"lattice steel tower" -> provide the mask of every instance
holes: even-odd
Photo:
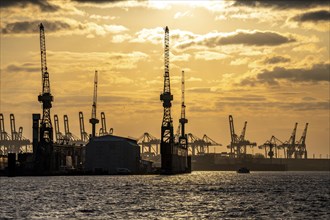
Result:
[[[189,122],[188,121],[186,118],[185,113],[185,107],[186,109],[185,102],[185,95],[184,97],[185,89],[185,84],[184,75],[184,71],[182,71],[181,89],[182,94],[181,101],[182,101],[181,106],[181,119],[180,117],[179,122],[181,125],[181,134],[179,138],[179,142],[182,147],[187,148],[187,135],[185,133],[185,124]]]
[[[42,23],[39,25],[40,31],[40,42],[41,62],[42,84],[42,91],[40,95],[38,97],[38,101],[42,103],[43,112],[40,129],[40,142],[43,143],[52,143],[53,141],[53,129],[51,121],[50,110],[52,106],[53,96],[51,95],[50,86],[49,74],[47,69],[46,56],[46,51],[45,36],[44,27]]]
[[[170,87],[169,63],[169,30],[167,26],[165,28],[164,52],[164,85],[163,92],[160,96],[160,99],[163,103],[164,112],[163,117],[161,129],[161,165],[162,169],[166,172],[171,172],[172,162],[172,152],[174,141],[173,126],[173,122],[171,116],[171,102],[173,99],[173,95],[171,94]]]

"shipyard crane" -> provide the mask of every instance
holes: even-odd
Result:
[[[238,136],[235,132],[234,125],[234,121],[232,115],[229,115],[229,122],[230,128],[231,142],[228,148],[230,148],[231,153],[230,151],[231,156],[240,157],[245,156],[246,154],[246,147],[248,146],[253,147],[257,146],[255,142],[250,142],[250,141],[245,139],[245,136],[247,123],[245,120],[244,126],[242,130],[241,134],[238,138]]]
[[[83,113],[81,112],[79,112],[79,116],[80,128],[81,141],[83,142],[87,142],[89,138],[87,132],[85,130],[84,124],[84,120]]]
[[[105,113],[103,112],[101,112],[101,127],[99,131],[99,136],[108,135],[110,134],[111,136],[113,133],[113,128],[110,128],[109,132],[107,132],[106,121]]]
[[[209,137],[205,134],[204,134],[202,139],[204,142],[206,146],[207,152],[208,154],[209,152],[209,147],[212,146],[222,146],[222,144],[220,144],[215,141]]]
[[[308,124],[307,122],[304,129],[304,130],[301,137],[299,141],[297,141],[296,146],[296,158],[303,158],[303,156],[306,160],[307,158],[306,142],[305,144],[306,139]]]
[[[286,157],[289,158],[293,158],[294,155],[296,151],[296,132],[298,123],[295,123],[295,125],[291,135],[289,139],[290,140],[285,141],[280,147],[281,148],[286,149]]]
[[[38,97],[38,101],[42,103],[43,113],[40,128],[40,140],[42,147],[46,147],[48,144],[53,142],[53,130],[51,121],[50,110],[52,106],[53,97],[52,94],[51,96],[49,75],[47,67],[46,56],[46,55],[45,33],[43,24],[41,23],[39,27],[40,29],[40,42],[41,62],[42,84],[42,91],[40,95]]]
[[[23,140],[23,127],[19,127],[18,134],[18,140]]]
[[[160,96],[160,99],[163,103],[163,116],[161,130],[161,166],[165,173],[172,173],[172,159],[174,140],[173,127],[173,123],[171,115],[171,102],[173,99],[173,95],[171,94],[170,85],[169,62],[169,30],[167,26],[165,28],[164,51],[164,83],[163,92]]]
[[[11,134],[11,140],[15,141],[19,139],[18,136],[19,136],[17,131],[16,130],[15,119],[14,114],[10,114],[10,118]]]
[[[73,134],[70,132],[69,125],[69,120],[67,115],[65,115],[63,116],[64,122],[64,129],[65,131],[64,140],[71,144],[77,142],[79,142],[79,138],[78,138]]]
[[[98,77],[98,73],[99,72],[95,71],[94,82],[94,88],[93,99],[92,110],[91,119],[89,121],[92,125],[92,132],[91,137],[95,137],[96,136],[95,131],[96,124],[100,122],[99,121],[96,117],[97,98],[97,91]]]
[[[185,124],[189,122],[188,121],[186,118],[185,113],[185,107],[186,109],[185,102],[185,95],[184,97],[185,91],[185,84],[184,75],[184,71],[182,71],[181,89],[182,94],[181,99],[181,117],[179,120],[180,125],[181,129],[181,134],[179,137],[179,143],[181,147],[186,148],[188,147],[187,136],[185,132]]]
[[[270,160],[271,159],[275,156],[276,159],[278,156],[278,151],[283,143],[282,141],[281,141],[273,135],[273,136],[262,145],[258,146],[259,149],[264,149],[265,151],[265,157],[266,159],[269,155]]]
[[[9,140],[10,138],[8,134],[5,130],[4,117],[2,113],[0,115],[0,140],[3,141]]]
[[[189,149],[191,153],[191,155],[195,156],[197,154],[202,154],[206,153],[205,147],[206,149],[206,144],[202,139],[191,133],[188,133],[187,136],[187,140]]]
[[[42,85],[42,92],[38,97],[38,101],[42,103],[43,112],[39,130],[39,142],[35,153],[35,168],[41,172],[45,171],[49,171],[53,169],[53,129],[51,119],[50,110],[52,107],[53,96],[51,94],[49,74],[47,66],[46,57],[46,52],[45,33],[43,24],[42,23],[39,25],[40,33],[40,41],[41,63]]]
[[[63,143],[64,139],[64,135],[60,132],[59,123],[58,115],[56,113],[54,116],[54,126],[56,141],[59,143]]]
[[[139,137],[137,143],[141,146],[141,150],[142,156],[146,155],[147,156],[154,156],[159,154],[159,150],[160,139],[159,139],[152,135],[147,132],[146,132],[141,136]]]

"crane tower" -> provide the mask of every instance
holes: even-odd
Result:
[[[181,87],[182,93],[181,114],[181,119],[180,117],[179,122],[181,125],[181,136],[179,138],[179,142],[181,146],[187,148],[187,135],[185,133],[185,124],[189,122],[188,121],[185,116],[185,101],[184,96],[185,88],[184,71],[182,71],[182,76]]]
[[[97,91],[98,77],[98,73],[99,72],[95,71],[94,82],[94,92],[93,97],[92,112],[91,119],[89,121],[92,125],[92,132],[91,137],[95,137],[95,127],[98,122],[99,124],[99,120],[96,117],[97,98]]]
[[[43,143],[52,143],[53,141],[53,129],[51,121],[50,112],[50,110],[52,106],[53,96],[51,95],[50,86],[49,74],[48,72],[46,58],[46,51],[45,36],[44,27],[42,23],[41,23],[39,27],[40,29],[40,42],[41,62],[42,84],[42,91],[40,95],[38,97],[38,101],[42,103],[43,112],[40,129],[40,142]]]
[[[169,30],[167,26],[165,28],[164,51],[164,83],[163,92],[160,96],[160,99],[163,103],[163,108],[164,108],[162,124],[161,129],[161,146],[160,144],[161,152],[161,169],[163,174],[174,174],[178,173],[191,172],[191,159],[188,155],[187,147],[183,147],[180,143],[175,143],[174,139],[173,128],[173,123],[171,115],[171,101],[173,100],[173,96],[171,93],[170,86],[169,63]]]
[[[169,30],[167,26],[165,28],[164,52],[164,82],[163,93],[160,95],[160,99],[163,103],[163,108],[164,108],[162,124],[161,129],[161,165],[162,169],[166,172],[171,172],[172,160],[172,150],[174,142],[173,127],[173,123],[171,115],[171,102],[173,99],[173,95],[171,94],[170,87],[169,63]]]

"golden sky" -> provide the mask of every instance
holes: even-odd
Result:
[[[309,157],[329,154],[329,50],[330,10],[329,1],[278,1],[272,0],[252,1],[153,1],[33,0],[17,1],[1,0],[1,70],[0,113],[4,113],[6,130],[10,133],[9,114],[14,112],[16,119],[16,127],[24,126],[24,136],[31,139],[32,113],[41,113],[41,105],[37,100],[41,87],[39,36],[38,25],[41,21],[45,25],[48,70],[50,74],[51,93],[55,97],[51,113],[59,115],[61,129],[63,133],[63,114],[69,115],[70,131],[79,137],[78,111],[84,111],[86,131],[90,132],[91,128],[88,123],[91,113],[94,71],[99,70],[98,104],[97,109],[99,119],[101,110],[106,113],[108,130],[112,126],[115,135],[139,137],[146,131],[159,138],[163,111],[159,96],[163,87],[163,49],[164,27],[168,25],[170,32],[170,69],[171,87],[174,98],[172,113],[175,131],[180,117],[181,71],[186,70],[186,115],[188,119],[187,131],[201,137],[205,134],[223,145],[217,151],[227,151],[226,146],[230,141],[228,115],[233,114],[236,132],[240,134],[244,121],[248,121],[246,138],[261,145],[273,135],[283,141],[289,139],[295,122],[298,122],[297,139],[301,136],[305,123],[310,122],[306,140]]]

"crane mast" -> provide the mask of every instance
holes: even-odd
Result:
[[[50,114],[50,110],[52,106],[53,97],[51,94],[50,89],[50,85],[49,74],[47,69],[46,54],[45,34],[43,25],[42,22],[39,26],[40,30],[40,42],[41,62],[42,84],[42,91],[40,95],[38,97],[38,101],[42,103],[43,113],[40,129],[40,137],[41,143],[52,143],[53,141],[53,131]]]
[[[97,98],[97,91],[98,77],[98,73],[99,72],[95,71],[94,82],[94,92],[93,97],[92,112],[91,119],[89,121],[92,125],[92,132],[91,136],[94,137],[95,137],[95,127],[98,122],[99,124],[99,120],[96,117]]]
[[[161,129],[161,164],[162,168],[167,172],[172,172],[172,154],[174,141],[173,128],[173,122],[171,116],[171,102],[173,99],[173,95],[171,94],[170,87],[169,63],[169,30],[167,26],[165,28],[164,51],[164,83],[163,92],[160,96],[160,99],[163,103],[163,108],[164,108],[162,124]]]
[[[179,122],[181,125],[181,136],[179,138],[179,142],[181,146],[187,148],[187,137],[185,133],[185,124],[189,122],[188,121],[185,117],[185,98],[184,96],[185,88],[184,71],[182,71],[181,89],[182,94],[181,99],[182,100],[181,107],[181,119],[180,117]]]

